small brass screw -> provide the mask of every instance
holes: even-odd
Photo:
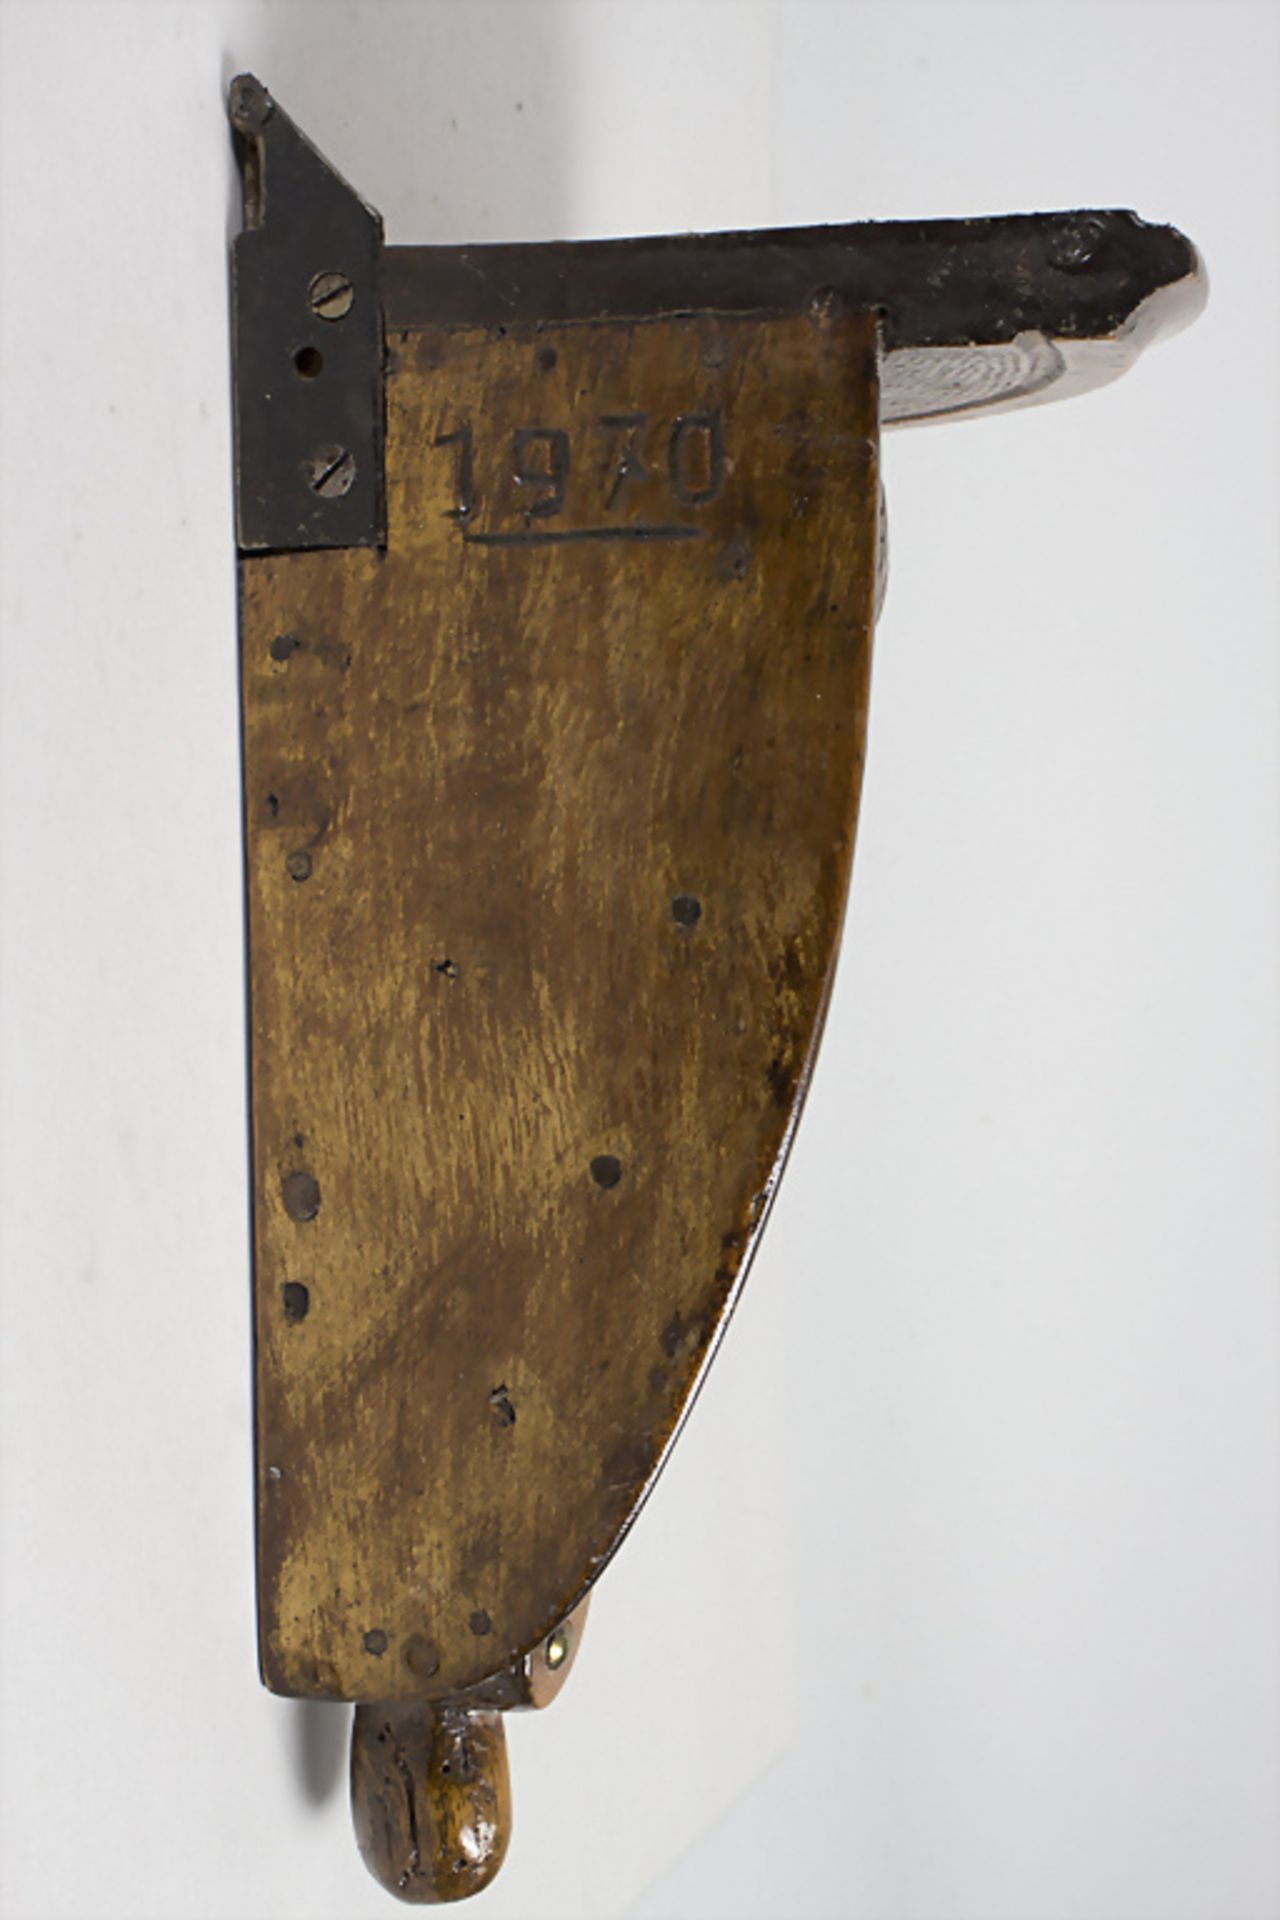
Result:
[[[564,1664],[570,1654],[572,1637],[570,1627],[566,1624],[555,1630],[547,1642],[545,1648],[545,1661],[549,1670],[554,1671]]]
[[[351,310],[355,295],[353,283],[347,275],[339,271],[326,271],[317,274],[311,281],[308,290],[308,301],[311,311],[327,321],[339,321]]]

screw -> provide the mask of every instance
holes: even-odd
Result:
[[[320,448],[303,463],[304,476],[310,489],[322,498],[335,499],[348,493],[356,478],[356,463],[350,452],[338,446],[328,445]]]
[[[1070,272],[1079,271],[1091,264],[1104,236],[1104,222],[1094,217],[1065,221],[1049,241],[1048,256],[1049,264],[1060,270]]]
[[[571,1649],[572,1640],[571,1629],[565,1624],[556,1630],[548,1640],[545,1647],[545,1661],[549,1670],[554,1671],[561,1667],[567,1659]]]
[[[348,276],[339,271],[326,271],[317,274],[311,281],[308,290],[308,303],[312,312],[328,321],[338,321],[351,310],[355,295],[353,283]]]

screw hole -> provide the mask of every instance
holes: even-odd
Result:
[[[294,356],[293,364],[297,373],[304,379],[315,379],[321,372],[324,365],[323,355],[316,347],[307,345],[300,349]]]

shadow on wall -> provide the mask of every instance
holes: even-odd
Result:
[[[292,1753],[300,1795],[313,1807],[325,1805],[338,1786],[346,1769],[352,1721],[352,1708],[330,1702],[307,1700],[291,1700],[280,1702],[281,1711],[287,1711],[291,1717]]]
[[[234,38],[223,48],[223,87],[237,71],[252,70],[331,163],[382,215],[390,244],[555,238],[571,230],[569,129],[572,71],[557,20],[548,10],[509,0],[350,0],[342,6],[315,6],[312,0],[259,0],[246,8]],[[279,1709],[293,1716],[293,1752],[299,1795],[311,1806],[320,1806],[336,1792],[345,1771],[351,1710],[320,1701],[288,1701]],[[227,168],[238,227],[239,189],[228,135]]]

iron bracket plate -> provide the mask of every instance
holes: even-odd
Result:
[[[242,179],[245,226],[232,245],[232,294],[237,542],[246,552],[380,546],[385,538],[383,455],[383,325],[378,272],[382,248],[382,221],[326,162],[254,77],[242,74],[229,89],[229,112]]]

